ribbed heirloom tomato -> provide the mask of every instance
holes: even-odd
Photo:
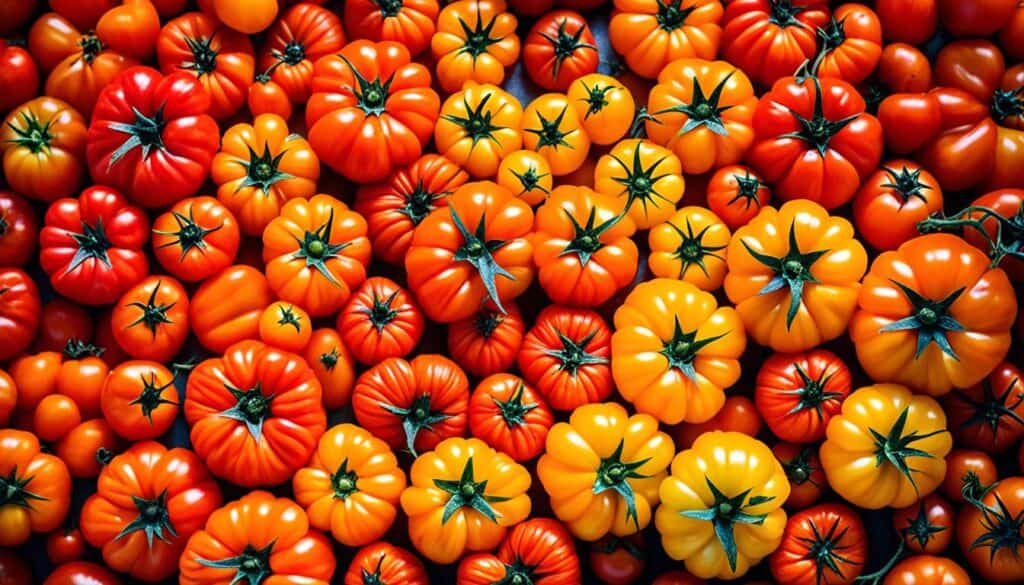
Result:
[[[851,3],[840,6],[832,13],[830,22],[818,31],[821,44],[818,56],[818,74],[824,77],[837,78],[853,83],[861,82],[874,72],[882,55],[882,36],[881,23],[877,14],[869,8],[861,4]]]
[[[548,13],[536,20],[524,42],[522,54],[525,71],[533,81],[543,89],[559,91],[565,91],[574,80],[584,75],[595,73],[598,67],[598,51],[594,37],[586,20],[581,14],[566,10],[561,10]]]
[[[468,83],[461,90],[452,94],[443,104],[440,116],[434,129],[434,140],[438,151],[452,161],[463,167],[472,177],[487,178],[494,176],[503,160],[522,146],[521,124],[522,120],[522,106],[516,97],[495,85]]]
[[[843,504],[831,503],[817,506],[799,512],[788,518],[779,548],[770,556],[769,565],[772,576],[779,582],[794,585],[852,585],[863,570],[868,554],[868,534],[858,512]]]
[[[502,0],[461,0],[447,5],[440,13],[437,20],[437,31],[431,39],[432,54],[437,63],[438,82],[444,92],[451,94],[458,91],[469,80],[485,84],[501,84],[504,80],[506,67],[511,67],[518,59],[520,51],[520,39],[516,34],[517,18],[506,10],[506,3]]]
[[[723,19],[722,56],[745,72],[754,80],[768,87],[780,78],[793,74],[802,63],[813,58],[817,49],[816,31],[829,22],[829,3],[824,0],[735,0],[728,3]]]
[[[423,335],[424,317],[409,292],[390,279],[378,276],[368,278],[355,292],[338,316],[337,327],[348,347],[359,362],[372,366],[390,357],[403,357],[413,351]]]
[[[13,429],[0,429],[0,485],[3,489],[3,494],[0,498],[0,546],[9,547],[21,546],[34,533],[48,532],[57,529],[63,522],[70,508],[71,480],[66,464],[56,456],[40,452],[39,440],[32,433]]]
[[[0,351],[0,360],[6,361],[18,355],[31,344],[39,325],[41,309],[38,288],[30,276],[22,270],[14,268],[0,269],[0,334],[5,341],[4,346]]]
[[[440,9],[437,0],[354,0],[345,3],[343,20],[349,36],[353,38],[365,38],[375,41],[395,41],[404,45],[414,58],[430,46],[431,38],[435,31],[438,14]]]
[[[524,110],[522,120],[523,148],[537,152],[547,160],[553,175],[558,176],[566,175],[580,168],[586,160],[592,142],[583,127],[581,118],[564,94],[550,93],[535,98]]]
[[[181,280],[187,282],[203,281],[231,265],[237,256],[240,244],[239,228],[234,216],[229,209],[213,197],[201,196],[182,200],[154,220],[151,242],[155,257],[164,270]]]
[[[669,63],[684,58],[712,59],[717,55],[722,32],[720,24],[723,14],[722,2],[714,0],[615,0],[615,10],[610,21],[608,32],[610,42],[615,51],[623,56],[630,69],[643,77],[656,79]]]
[[[598,159],[594,172],[594,188],[597,192],[619,198],[623,207],[639,229],[643,230],[668,220],[675,212],[676,203],[683,197],[685,183],[679,158],[669,150],[646,140],[628,139],[619,142],[607,153]]]
[[[521,346],[526,327],[516,301],[509,301],[503,305],[504,311],[498,310],[492,302],[485,303],[476,314],[466,319],[451,323],[448,327],[447,345],[449,355],[471,375],[482,378],[495,373],[507,371],[515,361]]]
[[[483,553],[465,557],[459,566],[457,584],[462,585],[491,585],[495,583],[541,583],[545,585],[573,585],[581,582],[579,562],[571,536],[559,521],[548,518],[532,518],[518,525],[511,530],[495,554]]]
[[[470,431],[473,436],[482,440],[495,449],[512,457],[515,461],[522,462],[535,458],[543,450],[546,437],[550,428],[554,423],[554,416],[541,395],[517,376],[505,373],[497,373],[486,378],[477,385],[468,404],[468,418]]]
[[[304,2],[294,5],[280,17],[269,31],[259,55],[258,71],[269,72],[269,79],[279,86],[293,104],[305,104],[311,93],[314,64],[321,57],[336,53],[345,45],[345,37],[340,19],[333,11],[312,3]]]
[[[702,290],[713,291],[721,287],[726,271],[726,250],[732,234],[724,223],[710,210],[695,206],[685,206],[665,222],[651,227],[648,236],[649,247],[648,264],[655,277],[676,279],[691,283]]]
[[[60,99],[42,96],[20,105],[8,114],[0,131],[0,151],[3,157],[3,170],[7,182],[13,190],[27,197],[48,202],[63,197],[70,197],[77,191],[85,172],[86,121],[78,111]]]
[[[763,415],[768,426],[779,439],[796,443],[809,443],[824,438],[827,426],[832,417],[839,413],[843,401],[851,390],[852,374],[842,359],[826,349],[815,349],[798,354],[776,353],[763,362],[757,375],[754,395],[758,410]]]
[[[430,582],[422,562],[416,555],[405,549],[381,541],[361,548],[357,551],[344,577],[343,585],[364,585],[368,582],[390,585],[429,585]]]
[[[593,73],[577,78],[570,84],[566,93],[569,100],[581,118],[583,127],[594,144],[603,145],[612,144],[623,138],[632,126],[636,107],[634,97],[630,91],[614,77],[597,73]]]

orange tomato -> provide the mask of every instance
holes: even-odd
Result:
[[[291,352],[299,352],[307,345],[311,337],[313,325],[308,313],[294,304],[284,301],[277,301],[268,306],[261,315],[259,322],[259,335],[261,340],[269,345]]]

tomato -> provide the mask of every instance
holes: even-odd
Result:
[[[518,364],[523,376],[545,399],[555,410],[572,410],[584,404],[603,401],[609,397],[613,389],[610,361],[611,332],[602,317],[594,311],[553,305],[543,308],[523,340],[518,355]]]
[[[497,373],[486,378],[479,383],[473,393],[468,405],[469,428],[472,435],[482,440],[492,447],[520,462],[531,460],[542,452],[549,428],[555,423],[553,414],[541,395],[517,376],[505,373]]]
[[[595,39],[584,17],[579,13],[567,10],[551,11],[535,21],[523,43],[522,56],[524,69],[532,81],[545,90],[565,91],[574,80],[597,71],[599,57]]]
[[[970,585],[971,579],[967,572],[954,561],[948,558],[929,555],[917,555],[905,559],[894,566],[886,576],[883,585]]]
[[[326,428],[326,416],[321,401],[320,383],[301,357],[275,349],[260,342],[251,340],[237,343],[226,350],[224,356],[208,359],[196,366],[189,377],[184,407],[185,417],[191,428],[190,438],[194,447],[216,476],[245,487],[280,484],[290,478],[314,451],[317,441]]]
[[[882,84],[890,91],[896,93],[911,93],[928,91],[932,85],[932,66],[923,52],[911,45],[900,43],[893,43],[886,46],[882,52],[878,70],[878,77]]]
[[[530,497],[526,493],[531,483],[530,473],[506,455],[496,451],[478,439],[456,438],[445,439],[431,451],[423,454],[414,461],[410,471],[410,484],[401,495],[401,506],[409,520],[409,537],[416,549],[431,561],[441,564],[452,563],[468,551],[492,550],[502,541],[508,529],[526,519],[531,511]]]
[[[591,570],[601,581],[610,585],[628,585],[635,582],[644,571],[646,556],[643,546],[643,535],[635,534],[624,538],[609,536],[590,544],[589,563]]]
[[[30,276],[22,270],[15,268],[2,268],[0,272],[0,335],[5,341],[0,352],[0,361],[8,361],[26,349],[35,337],[40,324],[41,306],[38,288]]]
[[[82,417],[79,409],[75,402],[70,398],[61,394],[51,394],[41,400],[34,412],[32,429],[42,441],[52,442],[58,440],[65,435],[73,428],[82,422]]]
[[[1007,57],[1020,60],[1024,57],[1024,7],[1018,2],[1017,7],[1005,25],[999,33],[999,40],[1001,48]]]
[[[648,414],[629,415],[623,406],[611,402],[585,405],[574,409],[567,422],[556,423],[549,432],[544,453],[537,464],[537,475],[551,499],[552,510],[577,538],[587,541],[594,541],[608,534],[623,536],[639,532],[651,522],[653,508],[659,503],[658,487],[674,452],[671,437],[658,430],[658,421]]]
[[[305,104],[311,93],[314,64],[319,58],[339,52],[346,43],[341,21],[335,13],[321,6],[304,2],[291,7],[282,15],[268,32],[259,56],[258,69],[269,73],[270,80],[280,86],[293,104]]]
[[[111,571],[101,565],[86,561],[75,561],[58,567],[43,581],[43,585],[121,585],[122,581]]]
[[[452,359],[471,374],[479,378],[506,371],[513,365],[520,349],[525,331],[525,325],[517,304],[513,302],[506,303],[504,312],[497,310],[493,303],[487,302],[474,316],[449,324],[447,339],[448,352]]]
[[[351,38],[364,38],[376,41],[394,41],[403,44],[414,58],[429,47],[434,33],[440,8],[437,0],[354,0],[345,4],[343,18],[346,30]]]
[[[217,197],[237,218],[242,234],[260,236],[272,220],[280,215],[286,202],[293,199],[310,197],[316,193],[320,170],[319,160],[308,142],[300,136],[290,132],[286,120],[274,114],[256,116],[252,124],[243,123],[234,125],[225,132],[220,150],[212,162],[211,177],[218,186]]]
[[[265,491],[254,491],[212,512],[204,528],[194,533],[189,539],[179,563],[180,571],[179,581],[183,585],[210,585],[232,581],[254,583],[268,581],[299,582],[310,585],[327,585],[335,574],[336,560],[330,543],[322,534],[312,529],[306,512],[289,498],[277,498]]]
[[[975,185],[993,173],[1000,129],[991,118],[989,108],[971,94],[959,89],[949,88],[936,88],[928,94],[936,100],[940,123],[937,132],[931,132],[931,137],[915,154],[915,159],[935,175],[942,187],[948,191],[962,190]],[[903,127],[891,126],[893,132],[904,132]]]
[[[562,186],[555,189],[545,203],[537,210],[534,231],[534,262],[538,269],[538,281],[549,299],[560,304],[590,307],[601,305],[633,281],[637,270],[638,252],[635,244],[630,238],[636,229],[631,218],[620,214],[621,207],[617,200],[607,195],[600,195],[585,187]]]
[[[151,276],[144,279],[124,293],[113,310],[112,317],[113,334],[119,346],[133,358],[169,362],[183,346],[189,332],[189,304],[187,292],[177,280],[169,276]]]
[[[430,585],[425,567],[418,557],[405,549],[381,541],[361,548],[356,552],[344,577],[343,585],[365,585],[366,581],[390,585]]]
[[[615,196],[623,200],[621,204],[626,210],[638,229],[644,230],[669,220],[675,212],[676,203],[682,198],[686,183],[682,173],[681,161],[671,150],[645,140],[629,139],[618,142],[609,152],[598,159],[594,174],[594,189],[599,193]]]
[[[271,0],[209,0],[212,4],[214,14],[219,21],[238,32],[251,35],[262,31],[269,27],[277,15],[279,3]],[[201,5],[204,0],[200,0]]]
[[[18,389],[12,376],[2,369],[0,369],[0,427],[8,427],[11,421],[11,417],[15,412],[18,400]]]
[[[411,244],[413,230],[435,209],[441,206],[450,194],[468,180],[466,172],[448,158],[435,154],[425,154],[409,166],[394,171],[387,180],[369,185],[362,185],[358,188],[354,208],[366,220],[375,258],[391,264],[401,264]]]
[[[98,479],[97,492],[86,501],[82,509],[82,529],[87,542],[102,550],[104,560],[109,567],[138,579],[152,582],[165,579],[177,572],[178,561],[190,536],[199,530],[222,501],[219,487],[197,455],[191,451],[181,448],[169,449],[153,441],[142,441],[114,458],[105,466]]]
[[[753,402],[748,398],[744,396],[733,395],[726,398],[723,405],[714,416],[702,423],[685,423],[677,426],[674,435],[675,443],[681,448],[689,448],[699,436],[711,431],[729,431],[742,433],[755,438],[762,428],[762,420]]]
[[[431,79],[429,70],[417,63],[410,63],[409,50],[397,43],[389,41],[376,43],[360,40],[348,44],[340,52],[320,59],[315,63],[311,97],[306,108],[306,121],[309,141],[321,161],[346,178],[360,183],[375,182],[385,178],[396,169],[414,162],[421,154],[434,129],[440,107],[440,98],[430,87]]]
[[[679,210],[667,222],[653,226],[648,235],[650,251],[648,261],[651,271],[656,277],[676,279],[691,283],[703,290],[714,291],[720,287],[725,276],[726,266],[725,252],[731,236],[728,228],[714,213],[704,207],[688,206]]]
[[[743,165],[727,165],[717,170],[707,184],[707,207],[722,220],[730,230],[735,230],[750,222],[771,199],[771,192],[769,187],[755,171]]]
[[[517,62],[520,52],[520,40],[516,33],[517,18],[507,11],[504,0],[459,0],[444,7],[438,14],[436,32],[431,39],[431,51],[437,64],[436,68],[439,85],[445,93],[451,94],[460,90],[466,81],[474,81],[478,83],[500,85],[505,78],[505,68],[511,67]]]
[[[895,93],[884,99],[878,106],[878,117],[884,131],[886,146],[894,152],[904,154],[918,149],[926,144],[941,131],[942,119],[942,107],[935,93]]]
[[[442,323],[452,323],[472,316],[486,299],[493,301],[499,310],[504,311],[502,301],[514,299],[525,291],[533,278],[532,245],[528,236],[532,230],[533,214],[529,206],[506,189],[490,182],[477,182],[464,184],[449,197],[447,208],[437,209],[416,227],[405,263],[410,288],[430,320]]]
[[[203,282],[193,295],[190,303],[189,322],[193,331],[201,344],[208,349],[218,353],[237,342],[258,337],[259,320],[264,311],[274,300],[274,292],[261,272],[249,266],[237,265],[225,269]],[[231,303],[223,302],[230,297]]]
[[[495,554],[479,554],[466,557],[460,565],[457,582],[461,585],[490,585],[495,582],[535,582],[547,585],[570,585],[581,582],[579,562],[572,537],[558,521],[548,518],[532,518],[514,527],[509,533]]]
[[[0,429],[0,482],[4,494],[0,501],[0,546],[15,547],[26,542],[32,533],[48,532],[57,529],[63,522],[69,510],[71,482],[67,467],[58,457],[40,452],[39,440],[32,433],[11,429]]]
[[[842,359],[831,352],[823,349],[814,349],[800,354],[774,354],[763,362],[758,372],[755,389],[755,398],[759,412],[763,415],[770,430],[782,440],[798,443],[809,443],[823,439],[830,420],[839,413],[844,399],[851,391],[852,374]]]
[[[943,402],[958,444],[992,454],[1002,453],[1019,443],[1024,434],[1024,376],[1016,366],[1009,362],[1003,362],[981,381],[968,388],[949,393]]]
[[[877,118],[865,112],[866,104],[854,87],[843,80],[812,77],[807,79],[787,78],[779,80],[759,102],[753,116],[754,143],[747,157],[752,167],[758,170],[773,187],[773,193],[782,199],[807,198],[831,209],[841,206],[853,197],[862,180],[879,165],[883,150],[882,127]]]
[[[817,49],[816,29],[825,27],[829,20],[828,2],[824,0],[737,0],[728,3],[723,20],[722,57],[749,75],[753,81],[769,86],[782,77],[791,75],[806,61],[813,59]]]
[[[991,254],[1002,254],[1019,246],[1024,236],[1024,189],[997,189],[976,198],[968,209],[967,219],[980,222],[983,230],[977,229],[977,225],[968,224],[964,235],[965,239],[976,247]],[[1015,254],[1002,258],[1001,265],[1013,281],[1024,281],[1024,259]],[[993,243],[997,243],[999,249],[993,250]]]
[[[482,178],[494,176],[503,160],[522,146],[520,128],[522,117],[522,108],[517,98],[493,85],[468,84],[461,91],[453,94],[443,104],[440,117],[434,131],[434,138],[439,152],[467,170],[473,177]]]
[[[953,539],[955,513],[951,504],[938,494],[932,494],[922,498],[918,503],[893,511],[893,526],[900,534],[907,548],[915,554],[941,554],[947,550]]]
[[[871,246],[879,250],[893,250],[918,235],[918,224],[932,215],[941,212],[943,208],[943,191],[933,175],[915,163],[907,160],[893,160],[885,163],[863,183],[853,202],[853,218],[858,231]]]
[[[518,150],[508,154],[502,159],[497,172],[496,182],[501,186],[516,194],[516,196],[532,206],[536,206],[546,201],[551,193],[553,182],[550,166],[545,158],[536,152],[527,150]]]
[[[104,383],[100,402],[103,416],[117,434],[130,441],[140,441],[158,438],[169,430],[178,414],[179,406],[178,393],[174,386],[174,374],[158,362],[148,361],[128,361],[112,369]]]
[[[164,207],[195,193],[205,181],[212,159],[219,145],[219,131],[213,118],[207,115],[210,104],[210,96],[195,78],[184,72],[174,72],[165,76],[151,68],[137,67],[125,71],[105,88],[97,101],[88,131],[86,153],[93,180],[121,190],[134,202],[144,207]]]
[[[583,128],[594,144],[603,145],[613,144],[623,138],[633,125],[636,106],[632,92],[613,77],[596,72],[579,77],[571,82],[566,93],[571,104],[581,118]]]
[[[798,512],[787,520],[781,544],[768,560],[771,574],[778,582],[794,585],[852,585],[863,570],[868,556],[868,533],[857,511],[843,504],[821,504]]]
[[[1010,18],[1017,6],[1017,0],[982,0],[974,2],[966,3],[955,0],[937,0],[939,15],[941,22],[947,30],[955,36],[984,36],[998,31]]]
[[[348,404],[355,379],[355,365],[353,356],[336,330],[324,328],[313,331],[310,340],[302,354],[308,364],[321,384],[322,390],[322,400],[325,408],[332,411],[341,408]]]
[[[201,196],[181,200],[170,209],[156,218],[153,224],[152,246],[157,260],[162,267],[177,278],[187,282],[202,281],[230,266],[236,258],[240,243],[239,228],[234,217],[227,207],[212,197]]]
[[[45,351],[40,353],[24,355],[10,363],[9,372],[17,392],[17,406],[19,411],[29,413],[34,411],[39,402],[46,396],[56,391],[56,384],[62,361],[62,354],[52,351]]]
[[[952,447],[952,438],[947,429],[945,413],[932,397],[911,394],[910,389],[894,384],[881,384],[861,388],[849,395],[843,404],[841,413],[832,418],[827,428],[827,437],[819,452],[829,483],[840,497],[861,508],[905,507],[934,491],[942,481],[946,472],[945,457]]]
[[[768,206],[749,223],[734,233],[726,254],[729,270],[724,282],[725,292],[736,307],[749,335],[759,344],[783,352],[798,352],[808,350],[843,334],[856,306],[859,283],[867,265],[867,255],[862,245],[855,237],[852,225],[845,219],[829,215],[825,209],[811,201],[790,201],[777,210]]]
[[[36,0],[27,0],[23,2],[5,3],[0,10],[0,20],[3,24],[0,27],[0,34],[5,36],[21,28],[30,18],[35,11],[36,5]]]
[[[894,41],[916,45],[920,45],[932,38],[936,31],[938,24],[938,13],[937,0],[876,0],[875,6],[881,25],[883,36],[888,44]]]
[[[1009,347],[1016,304],[1012,285],[1002,269],[991,268],[989,258],[958,237],[947,234],[931,234],[908,241],[896,250],[881,254],[874,262],[863,283],[858,302],[858,309],[850,323],[850,334],[861,364],[872,379],[893,381],[935,396],[947,393],[954,388],[967,388],[979,383],[1001,362]]]
[[[56,444],[55,454],[65,462],[72,477],[78,479],[95,479],[112,455],[123,448],[124,444],[104,419],[98,418],[85,421],[72,429]]]
[[[83,420],[101,416],[101,399],[103,386],[110,369],[99,356],[104,350],[80,342],[70,341],[64,350],[63,359],[54,382],[54,390],[72,399],[82,411]]]
[[[250,113],[254,116],[265,114],[274,114],[286,120],[291,118],[293,111],[293,106],[288,96],[280,85],[270,79],[269,75],[265,72],[256,76],[253,82],[249,87],[246,100]]]
[[[64,197],[72,196],[78,189],[85,171],[86,120],[66,102],[48,97],[40,97],[20,105],[8,115],[0,132],[0,150],[3,154],[3,171],[11,188],[29,198],[49,202]]]
[[[674,456],[669,476],[660,485],[661,506],[657,510],[655,521],[665,551],[672,559],[684,561],[687,570],[699,578],[733,578],[741,576],[780,544],[786,525],[786,514],[781,507],[789,495],[790,487],[782,468],[767,446],[754,438],[738,433],[716,431],[702,435],[691,447]]]
[[[82,307],[65,299],[57,297],[45,304],[42,309],[40,320],[39,332],[33,346],[34,351],[58,352],[63,350],[71,339],[86,343],[93,340],[94,325],[89,313]]]
[[[390,279],[375,276],[368,279],[355,291],[338,317],[337,330],[343,333],[343,338],[357,360],[366,365],[373,365],[389,357],[402,357],[412,352],[422,336],[424,327],[424,317],[409,293]]]
[[[993,89],[999,85],[1006,68],[1004,58],[1000,50],[994,43],[983,40],[963,40],[950,43],[944,46],[937,55],[935,65],[935,80],[937,85],[957,88],[966,91],[983,102],[991,98]]]
[[[966,502],[964,494],[965,486],[969,486],[973,489],[974,484],[985,486],[994,484],[998,479],[998,471],[995,463],[989,455],[981,451],[975,451],[960,449],[954,449],[947,455],[947,471],[941,487],[942,493],[950,500],[960,505]],[[973,474],[973,478],[968,481],[968,474]]]
[[[70,24],[60,19],[61,34],[78,36],[78,39],[69,52],[61,50],[46,81],[44,91],[45,95],[65,101],[86,118],[91,117],[101,92],[127,69],[138,64],[137,61],[111,49],[102,41],[92,34],[79,35]]]
[[[129,357],[119,345],[113,335],[112,326],[112,310],[108,310],[101,314],[96,323],[94,341],[103,351],[100,357],[109,367],[113,367],[127,360]]]
[[[990,583],[1014,583],[1024,578],[1024,561],[1019,554],[1024,539],[1019,524],[1024,506],[1024,477],[1010,477],[985,488],[979,496],[968,501],[968,505],[962,508],[957,520],[956,529],[957,540],[971,567]]]
[[[42,71],[47,73],[51,71],[64,59],[78,50],[83,37],[75,25],[56,12],[47,12],[35,20],[28,32],[27,45],[30,52]]]
[[[413,454],[434,448],[444,439],[463,435],[467,426],[466,410],[469,399],[469,382],[459,366],[444,356],[433,354],[420,354],[409,361],[399,358],[389,358],[377,364],[359,376],[352,394],[352,407],[358,424],[386,442],[394,449],[405,448]]]
[[[313,323],[308,313],[296,305],[282,301],[277,301],[268,306],[264,311],[259,320],[259,337],[265,343],[281,350],[298,353],[308,344],[312,334]]]
[[[307,510],[311,527],[324,531],[329,531],[338,542],[350,547],[367,545],[384,536],[395,520],[400,496],[406,485],[406,478],[389,446],[366,430],[351,424],[341,424],[331,428],[322,436],[310,462],[296,473],[292,481],[296,501]]]
[[[38,222],[34,211],[26,199],[11,191],[0,190],[0,256],[5,258],[4,262],[5,266],[18,267],[27,264],[32,257],[35,249],[38,232]]]
[[[160,15],[151,0],[124,0],[108,10],[100,17],[95,26],[96,35],[113,49],[126,56],[144,61],[153,55],[160,30]]]
[[[582,125],[582,119],[564,94],[548,93],[535,98],[524,110],[522,119],[523,147],[536,152],[547,160],[554,176],[562,176],[574,172],[584,164],[590,149],[591,142]]]
[[[78,528],[63,528],[50,533],[46,539],[46,554],[51,563],[57,566],[80,560],[85,556],[86,548],[81,532]],[[0,583],[4,582],[0,577]]]
[[[37,94],[39,86],[39,73],[36,65],[28,51],[21,47],[10,44],[5,40],[0,39],[0,81],[6,90],[0,100],[0,113],[4,113],[31,99]]]
[[[609,24],[608,34],[613,50],[622,56],[631,70],[644,77],[654,79],[672,62],[684,58],[713,59],[718,53],[722,31],[720,24],[723,14],[722,2],[715,0],[670,0],[666,2],[655,0],[615,0],[615,10]]]
[[[791,443],[776,443],[772,448],[772,452],[782,465],[791,486],[790,494],[786,501],[786,506],[794,510],[803,510],[818,502],[828,487],[827,481],[818,456],[816,446],[798,445]]]
[[[840,6],[833,12],[831,20],[827,25],[819,30],[821,47],[815,60],[818,67],[817,74],[824,78],[837,78],[853,83],[858,83],[864,80],[874,72],[882,55],[882,29],[878,14],[863,4],[851,3]]]

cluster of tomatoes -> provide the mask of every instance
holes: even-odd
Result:
[[[23,41],[0,41],[0,538],[0,584],[30,584],[29,558],[47,585],[143,582],[366,585],[631,583],[693,585],[717,579],[797,585],[1023,583],[1024,576],[1024,382],[1017,364],[1024,341],[1015,286],[1024,281],[1024,8],[1017,0],[878,0],[871,5],[821,0],[615,0],[611,11],[604,0],[320,0],[0,0],[0,33]]]

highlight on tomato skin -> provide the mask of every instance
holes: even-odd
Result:
[[[996,0],[0,0],[0,582],[110,585],[177,581],[185,585],[298,582],[314,585],[544,585],[611,584],[947,585],[1024,582],[1024,311],[1024,2]]]

